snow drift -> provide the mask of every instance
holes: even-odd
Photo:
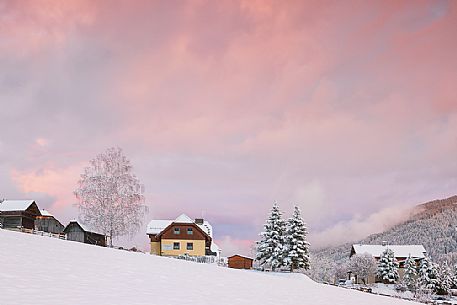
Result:
[[[0,304],[4,305],[93,304],[101,305],[125,304],[172,305],[185,304],[216,305],[237,304],[261,305],[273,304],[290,305],[307,304],[313,305],[356,304],[386,305],[390,304],[414,304],[409,302],[316,283],[301,274],[273,274],[250,271],[230,269],[138,253],[134,253],[45,237],[0,230]]]

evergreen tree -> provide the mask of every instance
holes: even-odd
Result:
[[[309,269],[309,244],[306,239],[307,235],[307,230],[306,225],[304,221],[301,216],[300,210],[298,206],[295,206],[294,211],[292,217],[288,219],[288,226],[285,238],[286,244],[284,248],[285,252],[285,257],[284,262],[285,266],[289,267],[291,271],[298,269]]]
[[[436,264],[430,261],[429,257],[425,257],[421,262],[419,270],[419,285],[422,290],[425,289],[432,291],[436,291],[437,279],[437,273]]]
[[[377,277],[385,283],[387,284],[391,283],[395,283],[399,278],[398,271],[398,263],[395,258],[394,253],[391,249],[387,248],[381,255],[378,265],[377,272]]]
[[[442,264],[437,266],[437,282],[435,286],[435,292],[438,294],[444,295],[448,294],[454,283],[454,277],[451,270],[448,265],[446,261]]]
[[[417,284],[417,267],[415,259],[411,258],[411,256],[409,256],[405,262],[405,267],[404,265],[405,272],[403,278],[403,283],[409,290],[414,291],[415,291]]]
[[[286,226],[285,221],[281,218],[282,214],[279,209],[278,205],[275,202],[268,219],[264,227],[264,231],[260,235],[262,238],[258,245],[257,250],[256,259],[261,267],[266,268],[264,267],[270,266],[274,270],[284,265],[284,243],[285,245],[284,237],[286,230]]]

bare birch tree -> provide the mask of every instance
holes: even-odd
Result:
[[[120,148],[110,148],[103,153],[96,156],[85,169],[78,182],[78,186],[74,193],[78,201],[77,205],[80,212],[80,220],[85,224],[109,236],[111,247],[113,238],[128,235],[132,237],[140,228],[144,217],[148,209],[144,202],[143,188],[139,180],[132,172],[132,167],[129,160],[124,156]]]

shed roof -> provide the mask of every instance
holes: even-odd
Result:
[[[250,260],[254,260],[253,258],[237,254],[233,255],[228,257],[229,259],[235,257],[239,257]]]
[[[388,248],[394,252],[395,257],[406,257],[410,256],[414,258],[425,258],[426,251],[423,245],[373,245],[355,244],[352,246],[354,254],[362,254],[367,253],[375,257],[380,257],[383,252]]]
[[[41,215],[47,217],[54,217],[54,215],[49,212],[50,211],[44,209],[40,209]]]
[[[34,200],[4,200],[4,201],[0,203],[0,211],[4,212],[11,211],[23,211],[27,210],[34,202],[36,204]]]
[[[71,225],[73,223],[78,225],[82,230],[86,232],[93,233],[101,235],[105,235],[103,233],[90,229],[85,225],[80,222],[79,222],[76,220],[71,220],[69,224],[65,227],[64,231],[66,231],[67,227]]]

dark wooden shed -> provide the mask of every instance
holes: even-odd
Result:
[[[0,222],[3,228],[16,230],[27,229],[33,230],[35,227],[35,221],[36,217],[41,215],[39,208],[34,200],[5,200],[0,203]]]
[[[229,268],[244,269],[252,269],[253,261],[253,259],[245,256],[238,255],[235,255],[228,257],[228,266]]]
[[[40,210],[41,214],[41,216],[37,216],[35,222],[35,226],[36,230],[46,232],[57,234],[62,234],[65,227],[51,214],[46,210],[41,209],[43,210]]]
[[[76,221],[70,221],[70,223],[65,227],[64,232],[67,236],[67,240],[75,241],[84,243],[96,245],[106,247],[106,236],[100,233],[91,231],[82,224],[75,220]]]

